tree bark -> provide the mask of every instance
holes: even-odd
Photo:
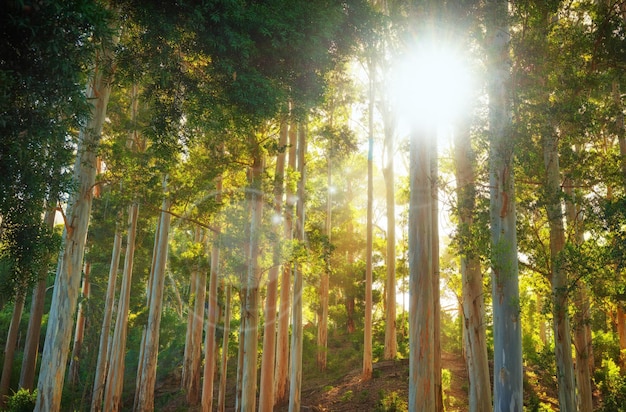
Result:
[[[83,302],[79,302],[76,323],[74,340],[69,370],[68,384],[73,386],[78,383],[80,359],[84,336],[85,324],[86,319],[84,313]],[[90,288],[89,277],[91,266],[90,262],[85,262],[81,294],[83,299],[89,299],[90,293]]]
[[[548,130],[543,137],[544,163],[546,171],[546,205],[550,231],[550,266],[553,306],[553,321],[559,402],[560,410],[569,411],[576,411],[576,400],[574,378],[574,370],[571,349],[571,338],[568,308],[568,276],[562,265],[562,258],[561,254],[565,246],[565,234],[562,211],[560,172],[558,152],[558,142],[555,130]]]
[[[156,374],[159,340],[159,330],[161,318],[163,302],[163,295],[165,275],[165,268],[167,260],[169,228],[172,215],[168,212],[171,202],[166,192],[163,201],[158,234],[158,249],[151,275],[150,304],[144,349],[143,363],[139,366],[143,371],[139,385],[139,391],[137,399],[136,411],[149,412],[154,410],[154,390],[156,378]],[[164,193],[166,189],[164,182]]]
[[[208,317],[207,324],[205,342],[205,361],[203,373],[202,402],[202,408],[205,410],[212,410],[213,398],[214,374],[214,366],[216,363],[216,351],[217,347],[216,338],[216,332],[219,308],[218,303],[218,284],[220,277],[220,242],[219,234],[215,232],[211,248],[211,262],[207,313]],[[216,181],[216,203],[221,203],[222,180],[219,176]],[[220,227],[217,221],[215,223],[218,231]],[[204,298],[202,305],[204,309]],[[198,327],[202,328],[201,323]]]
[[[98,412],[102,411],[102,401],[104,393],[106,372],[109,358],[109,346],[111,331],[111,325],[115,296],[116,282],[120,259],[122,240],[122,235],[118,225],[115,233],[108,279],[105,306],[103,314],[103,319],[99,343],[99,348],[95,374],[91,407],[91,412]]]
[[[20,376],[19,387],[32,391],[34,387],[34,382],[41,329],[41,323],[43,318],[47,280],[47,267],[42,267],[39,276],[37,283],[32,295],[30,315]],[[48,207],[45,214],[44,221],[45,227],[52,231],[54,226],[54,221],[56,210],[52,208]]]
[[[220,381],[218,397],[218,405],[217,412],[225,412],[226,387],[227,379],[227,372],[228,352],[230,328],[231,310],[231,286],[226,284],[225,289],[224,316],[224,323],[222,347],[222,352],[220,368]]]
[[[93,102],[92,117],[79,134],[79,141],[73,179],[77,189],[70,194],[63,237],[63,246],[58,263],[40,371],[35,412],[59,411],[72,329],[71,327],[78,297],[83,260],[92,202],[96,171],[96,154],[101,138],[102,126],[106,116],[106,111],[111,89],[111,81],[103,76],[106,71],[102,66],[103,61],[112,62],[112,50],[105,47],[102,60],[96,62],[96,68],[86,93],[88,101]]]
[[[574,295],[573,300],[575,310],[573,322],[574,336],[574,342],[576,365],[575,370],[576,374],[577,402],[579,412],[591,412],[593,408],[592,379],[593,375],[591,365],[593,364],[592,343],[588,336],[588,331],[590,328],[590,307],[587,284],[582,279],[577,286],[573,290]],[[568,231],[572,240],[575,244],[580,244],[584,241],[582,227],[580,218],[577,212],[576,198],[572,189],[573,183],[569,177],[564,184],[564,188],[566,195],[566,218]]]
[[[332,230],[331,226],[332,222],[332,195],[331,191],[332,183],[332,150],[329,149],[327,155],[327,198],[325,222],[326,245],[325,250],[324,262],[325,266],[323,271],[320,276],[319,293],[319,316],[317,336],[317,367],[322,372],[326,371],[327,365],[327,349],[328,327],[329,286],[329,282],[331,269],[330,255],[332,236]]]
[[[133,203],[129,208],[127,237],[124,266],[117,308],[117,314],[111,347],[104,396],[104,411],[116,411],[121,409],[121,400],[123,385],[125,352],[126,348],[127,329],[129,309],[136,234],[139,207],[137,203]],[[107,370],[106,365],[103,369]]]
[[[440,412],[444,412],[441,361],[441,352],[440,333],[441,325],[440,288],[439,240],[439,221],[438,217],[439,213],[438,194],[438,169],[437,144],[435,139],[431,144],[431,157],[430,162],[431,172],[431,194],[432,198],[431,202],[432,210],[431,215],[432,221],[431,225],[432,229],[432,282],[434,313],[433,320],[433,333],[434,379],[436,411]]]
[[[0,409],[4,408],[6,404],[6,397],[9,393],[10,381],[11,380],[14,358],[18,335],[20,322],[24,306],[24,292],[18,292],[15,298],[13,313],[8,332],[4,353],[4,361],[2,371],[2,376],[0,380]]]
[[[462,301],[463,329],[465,348],[465,354],[469,379],[469,412],[478,412],[490,410],[492,406],[491,399],[491,389],[488,362],[483,291],[483,283],[479,257],[472,245],[472,234],[474,230],[475,196],[474,164],[475,158],[471,145],[469,130],[469,125],[464,125],[462,131],[459,127],[455,136],[456,179],[459,226],[460,250],[460,258],[462,281]]]
[[[289,378],[288,374],[289,366],[289,334],[290,306],[292,262],[288,261],[283,264],[283,267],[280,284],[280,300],[276,355],[275,388],[275,405],[282,404],[288,400],[289,384]],[[293,238],[293,219],[295,195],[290,184],[286,184],[286,206],[284,212],[284,236],[286,241],[291,241]],[[289,127],[289,156],[287,168],[287,176],[291,176],[296,169],[297,126],[293,121]]]
[[[395,188],[394,157],[395,152],[393,123],[389,116],[384,116],[385,138],[385,150],[386,158],[385,165],[382,171],[385,183],[387,228],[386,257],[386,281],[385,288],[386,296],[385,329],[384,359],[388,360],[393,359],[397,356],[396,301],[396,242],[395,195]]]
[[[409,410],[436,411],[434,359],[434,301],[433,296],[432,209],[430,146],[428,139],[433,138],[435,133],[413,130],[410,143],[410,170],[409,231],[409,305]]]
[[[189,331],[189,343],[187,367],[185,378],[186,388],[186,401],[190,406],[194,406],[201,402],[200,391],[200,377],[202,365],[202,339],[204,324],[204,316],[206,296],[206,272],[194,267],[195,276],[192,277],[194,281],[193,286],[193,305],[189,309],[192,314],[191,323],[188,327]],[[194,242],[202,242],[200,229],[196,227],[194,235]]]
[[[494,412],[521,412],[523,408],[523,379],[519,294],[515,198],[513,174],[513,144],[511,133],[510,63],[509,50],[508,2],[504,0],[489,0],[486,5],[487,69],[489,105],[489,123],[490,157],[489,161],[490,191],[491,256],[493,308],[494,352]]]
[[[257,351],[258,345],[259,310],[259,284],[261,273],[259,265],[262,215],[263,208],[262,176],[264,169],[264,160],[258,144],[254,141],[253,156],[253,164],[250,172],[249,199],[251,210],[248,266],[246,279],[247,293],[244,313],[246,326],[244,333],[244,350],[242,384],[242,399],[241,404],[242,412],[252,412],[256,410],[257,370],[258,355]]]
[[[274,404],[274,382],[276,351],[276,320],[278,289],[278,277],[281,266],[281,253],[280,230],[278,224],[274,224],[272,228],[275,238],[273,242],[273,254],[272,265],[270,269],[266,295],[265,318],[263,341],[263,350],[261,368],[259,402],[259,412],[272,412]],[[288,134],[287,123],[283,120],[280,126],[279,147],[281,151],[277,154],[274,187],[274,216],[281,216],[284,188],[285,149]]]
[[[293,267],[294,275],[293,297],[292,320],[293,318],[291,345],[290,391],[288,412],[299,412],[301,407],[302,356],[303,342],[302,304],[303,282],[302,264],[296,260]],[[304,207],[305,195],[306,169],[305,161],[306,147],[306,139],[305,126],[301,123],[299,126],[297,154],[297,168],[300,176],[298,181],[297,194],[295,239],[300,242],[304,241],[304,233],[305,211]]]
[[[373,270],[372,265],[373,243],[373,165],[374,125],[373,121],[374,101],[374,66],[371,57],[368,63],[369,79],[368,130],[367,190],[366,245],[366,267],[365,290],[365,309],[364,332],[363,366],[362,375],[362,379],[367,380],[371,379],[373,370],[372,359],[372,309],[373,311],[372,296]]]

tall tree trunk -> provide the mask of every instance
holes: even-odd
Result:
[[[431,153],[430,145],[427,140],[434,137],[434,132],[413,130],[410,143],[410,164],[409,235],[409,291],[410,295],[409,310],[409,410],[436,411],[435,388],[434,353],[434,307],[432,273],[433,273],[432,232]]]
[[[224,324],[222,346],[222,352],[220,368],[220,381],[218,397],[218,405],[217,412],[225,412],[226,387],[227,379],[227,372],[228,352],[230,328],[231,310],[231,285],[225,285],[224,314]]]
[[[547,212],[550,230],[550,261],[553,308],[553,322],[559,398],[559,405],[562,411],[576,411],[576,402],[573,361],[571,350],[571,338],[568,308],[568,276],[562,265],[563,258],[561,254],[565,246],[565,234],[562,211],[562,198],[557,136],[555,130],[548,130],[543,137],[544,163],[546,171],[546,200]]]
[[[303,338],[302,304],[303,282],[303,272],[302,263],[296,260],[293,267],[294,275],[292,321],[291,356],[290,379],[289,412],[299,412],[301,405],[302,361]],[[305,162],[306,148],[307,143],[304,123],[299,126],[297,154],[297,168],[300,176],[298,181],[297,194],[296,216],[295,239],[300,242],[304,242],[305,212],[304,206],[305,196],[306,168]]]
[[[438,216],[439,212],[438,187],[438,163],[436,138],[431,143],[431,157],[430,161],[432,208],[431,217],[432,221],[431,225],[432,235],[432,283],[434,312],[433,321],[433,331],[434,383],[436,411],[440,412],[444,412],[441,364],[441,357],[440,328],[441,318],[440,295],[440,275],[439,252],[439,221]]]
[[[41,329],[41,323],[43,318],[47,280],[47,267],[41,267],[38,280],[32,295],[30,314],[20,376],[19,387],[31,391],[34,387],[34,382]],[[56,210],[49,206],[45,213],[44,222],[45,227],[52,231],[53,229]]]
[[[189,336],[189,344],[187,366],[185,378],[186,388],[186,400],[189,405],[194,406],[200,402],[200,377],[202,365],[202,341],[206,295],[206,271],[197,268],[194,268],[195,276],[192,277],[194,281],[193,286],[193,298],[189,310],[192,314],[191,323],[187,328],[190,329]],[[202,241],[201,236],[200,229],[196,227],[193,240],[197,243]]]
[[[373,120],[374,102],[374,81],[374,65],[370,56],[368,63],[369,79],[368,127],[368,150],[367,173],[367,200],[366,245],[366,267],[365,290],[365,309],[364,332],[363,366],[362,375],[362,379],[367,380],[371,379],[373,370],[372,359],[372,312],[373,308],[372,297],[373,270],[372,265],[373,243],[373,166],[374,124]]]
[[[0,380],[0,409],[4,408],[6,403],[6,397],[9,393],[10,382],[12,374],[15,351],[16,348],[20,322],[24,306],[24,292],[18,292],[15,298],[13,313],[8,332],[4,353],[4,361],[2,371],[2,376]]]
[[[196,325],[194,321],[195,310],[194,312],[198,283],[198,268],[194,265],[191,271],[190,288],[190,295],[188,301],[188,308],[187,325],[185,339],[185,344],[183,356],[183,362],[181,374],[181,389],[188,392],[191,364],[191,357],[193,341],[192,340],[193,330]],[[200,233],[199,226],[194,229],[194,242],[199,242]]]
[[[216,360],[215,356],[217,347],[216,340],[216,331],[218,320],[218,284],[220,277],[220,234],[215,232],[211,248],[211,262],[207,312],[208,316],[205,341],[205,361],[203,373],[202,402],[202,408],[205,410],[212,410],[213,398],[214,374],[214,367]],[[222,178],[218,177],[216,181],[216,194],[215,201],[219,204],[222,200],[221,192],[222,190]],[[220,229],[219,222],[215,222],[218,231]],[[202,305],[204,308],[204,299]],[[202,327],[200,323],[199,327]]]
[[[252,412],[256,410],[257,371],[258,355],[257,351],[258,345],[259,305],[259,284],[261,272],[259,265],[261,233],[261,227],[263,207],[262,176],[264,169],[264,160],[259,145],[254,141],[253,156],[253,164],[250,172],[249,201],[251,206],[249,252],[246,284],[247,288],[247,294],[244,315],[246,319],[246,328],[244,334],[244,351],[242,383],[242,412]]]
[[[385,164],[382,171],[385,183],[387,230],[386,255],[386,280],[385,289],[386,295],[384,359],[393,359],[397,356],[396,301],[396,248],[395,187],[394,156],[395,155],[393,122],[388,114],[384,119],[385,138],[384,142],[386,155]]]
[[[80,130],[73,180],[77,189],[70,194],[66,216],[65,229],[63,235],[63,247],[59,258],[56,275],[38,383],[38,392],[35,411],[59,411],[72,329],[71,327],[77,303],[86,241],[92,202],[96,171],[97,150],[101,139],[102,126],[106,116],[106,111],[112,82],[103,75],[109,71],[102,66],[102,62],[112,62],[112,51],[106,46],[103,52],[104,58],[96,62],[96,69],[86,94],[87,100],[93,103],[91,120]]]
[[[289,382],[288,369],[289,371],[289,332],[290,306],[292,261],[284,262],[280,284],[280,300],[276,355],[275,390],[275,404],[283,404],[288,400]],[[293,219],[295,194],[294,194],[290,184],[286,184],[286,206],[284,212],[284,234],[286,242],[292,240],[293,236]],[[293,120],[290,124],[288,136],[289,140],[289,156],[287,168],[287,176],[291,176],[296,169],[297,126]]]
[[[69,369],[68,384],[73,386],[78,383],[80,359],[84,335],[85,323],[86,319],[84,313],[83,302],[79,302],[75,329],[75,333],[73,346]],[[81,294],[83,299],[89,299],[90,293],[90,288],[89,277],[91,266],[90,262],[85,262]]]
[[[592,370],[590,365],[593,363],[592,344],[587,332],[590,327],[590,305],[588,295],[588,288],[586,282],[581,280],[576,287],[572,289],[574,294],[573,301],[575,310],[573,322],[574,336],[574,342],[576,365],[575,370],[576,374],[577,402],[579,412],[591,412],[593,408],[592,381]],[[577,212],[576,197],[572,189],[573,184],[572,180],[568,178],[564,184],[564,188],[566,195],[566,220],[570,237],[575,244],[579,245],[584,241],[582,228],[580,219]]]
[[[455,137],[456,178],[459,227],[461,272],[462,278],[462,296],[463,329],[465,348],[465,354],[469,379],[469,412],[476,412],[487,411],[491,409],[491,389],[488,362],[482,275],[479,256],[472,246],[472,235],[474,231],[474,222],[476,189],[474,177],[475,173],[474,168],[475,156],[472,149],[469,130],[469,125],[464,125],[462,129],[458,128]]]
[[[325,224],[325,231],[327,244],[325,248],[325,253],[324,262],[325,266],[320,276],[319,293],[319,316],[317,336],[317,367],[322,372],[326,371],[327,365],[327,348],[328,326],[329,287],[329,282],[331,269],[330,256],[332,236],[331,232],[332,216],[332,195],[331,191],[332,185],[332,149],[329,149],[327,155],[327,198]],[[330,126],[332,128],[332,121]]]
[[[157,232],[159,246],[151,274],[150,305],[146,330],[143,361],[139,368],[143,370],[139,386],[136,410],[144,412],[154,411],[154,392],[159,343],[159,332],[163,303],[163,295],[168,246],[168,240],[171,216],[168,211],[171,203],[166,190],[166,183],[164,183],[165,197],[163,201],[158,234]]]
[[[263,350],[261,368],[259,403],[259,411],[272,412],[274,404],[274,382],[276,351],[276,320],[278,289],[278,278],[281,265],[281,254],[280,229],[278,225],[274,224],[272,229],[274,233],[272,265],[270,269],[266,295],[265,317],[263,341]],[[286,121],[282,120],[280,127],[279,146],[280,151],[276,159],[276,168],[274,186],[274,212],[276,216],[281,216],[284,190],[285,148],[287,144],[288,130]]]
[[[104,395],[104,411],[116,411],[121,409],[121,399],[123,387],[124,367],[127,333],[127,329],[129,309],[136,236],[139,206],[136,202],[129,206],[128,219],[128,225],[126,247],[124,265],[117,309],[117,314],[110,353],[110,358],[108,364],[108,371],[106,365],[104,368],[106,372],[106,383]]]
[[[494,353],[494,411],[522,412],[523,407],[523,379],[519,292],[515,199],[513,172],[513,141],[511,135],[510,62],[509,51],[508,1],[504,0],[491,0],[486,3],[487,72],[488,83],[490,156],[489,164],[490,184],[491,261],[492,277]]]
[[[118,225],[115,232],[108,278],[107,290],[105,300],[105,306],[103,314],[103,319],[99,343],[99,348],[94,381],[91,408],[91,412],[102,412],[102,401],[104,393],[106,372],[109,358],[109,346],[111,331],[111,325],[115,296],[116,282],[120,259],[122,240],[122,235]]]

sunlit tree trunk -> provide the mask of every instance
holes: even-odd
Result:
[[[463,329],[466,361],[469,378],[469,411],[474,412],[487,411],[491,409],[491,388],[488,363],[482,274],[478,252],[472,246],[472,235],[474,231],[475,195],[474,163],[475,158],[471,145],[469,130],[469,125],[464,125],[462,129],[458,127],[455,137],[456,182],[459,225],[460,260],[462,280],[462,301]]]
[[[302,304],[303,282],[303,263],[296,260],[293,267],[294,277],[293,296],[292,325],[290,376],[289,412],[299,412],[301,405],[302,361],[303,337]],[[304,229],[305,215],[304,205],[305,197],[306,167],[305,163],[306,145],[307,144],[304,124],[300,124],[298,132],[297,159],[297,168],[300,176],[298,182],[296,212],[295,239],[300,242],[304,241]]]
[[[430,161],[431,173],[431,193],[432,199],[431,203],[432,209],[431,215],[432,221],[431,225],[432,235],[432,281],[434,310],[433,323],[433,335],[434,379],[435,393],[436,411],[440,412],[444,412],[441,364],[441,357],[440,328],[441,318],[440,295],[440,275],[439,252],[439,221],[438,216],[439,212],[438,183],[438,168],[437,147],[436,140],[433,140],[431,147],[431,157]]]
[[[213,400],[214,374],[214,367],[216,363],[216,351],[217,347],[216,338],[216,331],[218,320],[218,313],[219,309],[217,295],[220,276],[220,240],[219,233],[215,233],[213,239],[211,250],[211,267],[208,299],[207,324],[205,340],[205,361],[203,373],[202,400],[202,408],[205,410],[212,410]],[[220,205],[222,198],[221,194],[222,188],[222,178],[218,177],[216,181],[216,192],[215,201]],[[202,323],[198,323],[200,339],[201,337]],[[215,224],[219,231],[220,223],[216,221]],[[204,309],[204,298],[202,305]]]
[[[567,274],[562,265],[563,258],[561,254],[565,246],[565,234],[562,210],[562,197],[558,149],[558,143],[556,131],[548,130],[543,137],[544,163],[546,170],[546,183],[547,211],[550,230],[550,261],[553,309],[553,323],[555,342],[555,351],[557,370],[557,377],[559,397],[559,405],[562,411],[576,411],[576,405],[573,362],[571,350],[571,338],[568,308],[568,281]]]
[[[292,263],[288,261],[283,264],[280,286],[280,300],[276,355],[275,388],[275,404],[283,404],[288,400],[289,382],[288,378],[289,364],[289,325],[291,304],[291,285]],[[284,234],[286,242],[292,240],[293,236],[293,219],[295,196],[288,181],[286,187],[286,206],[284,212]],[[289,156],[287,168],[287,176],[292,175],[296,168],[297,126],[293,121],[289,127]]]
[[[574,344],[576,364],[575,371],[576,375],[577,403],[579,412],[589,412],[593,411],[592,378],[592,372],[591,365],[593,361],[592,348],[592,343],[587,334],[590,324],[590,307],[587,284],[582,279],[572,290],[573,294],[574,314],[573,322],[574,336]],[[566,220],[570,237],[575,244],[580,244],[584,241],[581,221],[577,212],[576,198],[572,189],[573,182],[568,177],[564,184],[564,190],[566,194]]]
[[[41,323],[43,318],[47,280],[47,267],[40,268],[39,278],[33,292],[32,297],[28,328],[26,338],[19,383],[19,387],[29,390],[34,389],[34,382],[41,329]],[[56,210],[48,205],[44,219],[44,226],[52,232]]]
[[[384,359],[393,359],[397,356],[396,303],[396,241],[395,192],[394,153],[395,155],[393,121],[389,113],[384,119],[385,138],[384,142],[386,155],[385,164],[382,170],[385,183],[387,230],[386,255],[386,279],[385,290],[386,294]]]
[[[262,176],[264,169],[264,160],[259,145],[254,142],[252,167],[250,171],[249,199],[251,211],[250,224],[249,251],[246,285],[247,293],[243,314],[245,318],[246,327],[244,331],[244,350],[242,384],[242,398],[241,402],[242,412],[253,412],[256,408],[257,374],[258,352],[257,354],[258,343],[259,315],[259,285],[261,270],[259,265],[262,215],[263,208]]]
[[[274,383],[276,351],[276,321],[278,290],[278,278],[281,265],[281,254],[280,227],[277,223],[271,227],[274,233],[272,265],[270,268],[266,294],[265,319],[264,328],[260,383],[259,404],[259,412],[272,411],[274,404]],[[276,158],[276,168],[274,186],[274,203],[273,207],[275,216],[281,216],[284,190],[285,149],[287,142],[288,130],[286,121],[284,119],[280,124],[279,146],[280,150]]]
[[[513,175],[513,142],[511,130],[510,63],[509,49],[508,2],[504,0],[489,0],[486,5],[487,71],[488,82],[490,157],[489,161],[490,189],[491,260],[492,278],[494,354],[494,411],[522,412],[523,407],[523,379],[518,270],[515,198]]]
[[[79,302],[76,321],[74,341],[73,346],[69,369],[68,384],[71,385],[76,385],[78,381],[78,378],[81,353],[84,336],[85,324],[86,319],[84,313],[83,302]],[[90,293],[90,288],[89,277],[91,266],[90,262],[85,262],[82,284],[81,294],[83,299],[89,299]]]
[[[143,362],[139,366],[143,371],[139,385],[137,400],[136,411],[148,412],[154,410],[154,392],[159,342],[159,332],[163,303],[163,295],[168,247],[168,240],[171,217],[169,212],[170,202],[164,182],[165,197],[163,201],[158,233],[158,249],[151,272],[150,302],[144,347]]]
[[[91,412],[98,412],[102,411],[102,402],[104,393],[106,372],[109,358],[109,347],[111,331],[111,325],[115,295],[117,275],[120,260],[122,241],[122,236],[119,224],[115,231],[110,266],[103,315],[103,319],[99,343],[99,348],[95,374],[91,407]]]
[[[217,412],[225,412],[226,387],[227,379],[227,372],[228,352],[230,328],[231,310],[231,285],[225,285],[224,312],[224,324],[222,346],[222,353],[220,367],[220,381],[218,397],[218,405]]]
[[[434,305],[432,276],[433,272],[432,233],[432,208],[430,146],[428,139],[436,137],[432,131],[421,131],[413,130],[410,143],[410,171],[409,226],[408,230],[409,238],[409,332],[409,410],[436,411],[434,359]]]
[[[17,345],[17,341],[20,322],[24,306],[24,292],[18,292],[15,297],[13,313],[10,324],[5,345],[4,354],[4,360],[2,372],[2,376],[0,380],[0,408],[4,408],[6,401],[6,397],[9,393],[10,382],[12,373],[15,351]]]
[[[117,313],[110,354],[108,368],[104,367],[107,376],[104,397],[104,411],[118,411],[121,407],[121,399],[123,387],[124,368],[124,364],[126,348],[127,330],[130,301],[130,296],[136,237],[139,206],[136,202],[129,207],[128,218],[128,225],[126,247],[124,265],[117,309]]]
[[[93,196],[93,187],[95,182],[97,151],[101,138],[102,126],[106,116],[106,111],[111,89],[111,81],[104,76],[111,71],[102,66],[103,62],[112,63],[112,50],[106,46],[102,52],[103,58],[97,62],[93,77],[90,81],[86,95],[88,101],[93,104],[91,118],[80,131],[73,180],[76,189],[70,194],[66,216],[63,244],[58,263],[41,365],[38,383],[38,393],[35,411],[58,411],[60,406],[74,315],[78,297],[84,253]]]
[[[317,336],[317,364],[319,371],[325,372],[327,365],[327,348],[328,326],[329,285],[330,274],[331,270],[330,265],[330,254],[332,237],[331,233],[332,213],[332,195],[331,191],[332,183],[332,150],[329,149],[327,155],[327,198],[325,222],[325,227],[324,231],[326,235],[328,243],[325,248],[324,269],[320,276],[319,293],[319,316]]]
[[[368,62],[369,78],[368,137],[367,185],[367,206],[366,229],[366,268],[365,291],[365,309],[364,332],[364,342],[363,363],[362,378],[365,380],[371,379],[373,370],[372,359],[372,288],[373,278],[372,265],[373,243],[373,166],[374,124],[373,120],[374,102],[374,72],[375,72],[373,63],[370,58]]]

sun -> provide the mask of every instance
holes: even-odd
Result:
[[[460,115],[470,107],[470,100],[475,94],[475,80],[470,67],[470,60],[466,54],[457,48],[444,43],[429,42],[421,45],[397,62],[394,73],[392,91],[393,99],[398,114],[403,121],[415,126],[436,128],[449,125],[459,119]]]

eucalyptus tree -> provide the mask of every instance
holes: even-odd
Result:
[[[494,363],[494,411],[499,412],[504,410],[521,412],[523,408],[522,349],[520,320],[516,220],[516,205],[513,169],[514,142],[511,135],[511,96],[509,46],[510,38],[509,27],[508,4],[507,0],[489,0],[485,6],[485,15],[487,63],[487,91],[489,98],[489,170],[492,289],[493,301]]]

